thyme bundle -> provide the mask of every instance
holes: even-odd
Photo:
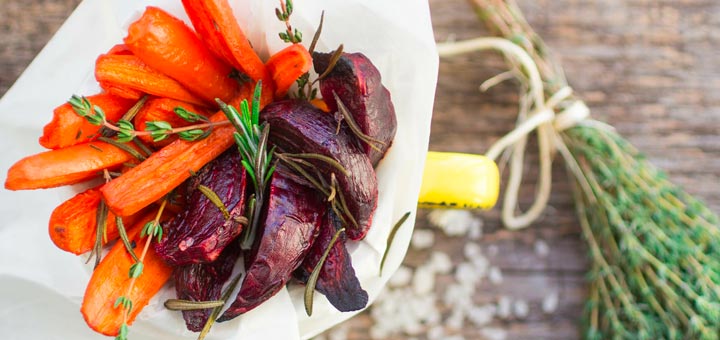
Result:
[[[590,111],[571,93],[560,67],[552,58],[543,42],[527,23],[513,0],[469,0],[480,18],[495,35],[507,39],[485,38],[440,47],[441,55],[451,55],[479,49],[499,49],[504,53],[512,70],[485,82],[483,89],[513,76],[521,83],[520,120],[517,129],[499,141],[487,154],[493,158],[498,157],[502,151],[512,147],[510,184],[503,209],[503,221],[512,228],[525,227],[539,216],[547,201],[551,161],[553,148],[561,154],[573,178],[575,203],[583,235],[588,244],[591,262],[589,277],[590,291],[584,314],[583,337],[589,339],[718,339],[720,326],[720,220],[704,204],[668,180],[666,176],[609,126],[586,118]],[[533,206],[523,215],[515,216],[517,198],[512,192],[519,184],[521,176],[512,167],[517,164],[521,167],[527,133],[537,129],[541,159],[539,194]]]

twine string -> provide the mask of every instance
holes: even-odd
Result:
[[[450,43],[438,43],[438,51],[441,57],[448,57],[483,50],[498,50],[515,65],[518,72],[512,72],[516,78],[527,85],[527,96],[531,103],[529,113],[521,111],[515,128],[492,145],[486,153],[487,158],[495,160],[504,152],[510,152],[508,183],[503,197],[502,220],[507,229],[523,229],[540,217],[547,206],[550,195],[552,182],[552,161],[555,150],[560,153],[584,190],[588,189],[578,165],[572,156],[559,133],[589,119],[590,111],[583,101],[572,98],[572,89],[567,86],[561,88],[546,100],[542,80],[536,64],[526,51],[509,40],[493,37],[485,37]],[[536,193],[532,204],[525,212],[519,211],[517,204],[523,173],[525,151],[528,137],[533,131],[537,135],[539,154],[539,172]],[[480,87],[483,91],[505,80],[510,79],[506,71],[498,76],[491,78]]]

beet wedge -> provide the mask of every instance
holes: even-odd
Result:
[[[360,310],[368,305],[368,294],[361,286],[351,262],[351,258],[346,247],[346,235],[342,233],[329,252],[325,262],[320,272],[315,288],[319,292],[323,294],[338,311],[345,312]],[[302,264],[293,274],[297,279],[306,284],[312,272],[329,245],[335,233],[341,226],[340,220],[331,210],[325,218],[318,236]]]
[[[231,305],[218,320],[219,322],[228,321],[254,308],[270,298],[282,289],[291,277],[292,273],[303,261],[317,235],[326,210],[326,205],[319,194],[303,180],[280,164],[271,177],[268,199],[265,205],[262,222],[253,246],[246,256],[246,273],[239,292]]]
[[[244,215],[245,201],[246,173],[241,164],[241,158],[236,149],[232,148],[205,166],[193,177],[189,178],[187,199],[188,207],[165,226],[162,241],[154,244],[156,251],[167,263],[175,266],[211,262],[215,260],[226,246],[239,235],[242,230],[242,225],[238,219]],[[230,217],[226,218],[222,210],[209,199],[200,189],[201,185],[210,189],[219,197],[229,213]]]
[[[338,112],[338,106],[335,95],[341,100],[363,133],[371,138],[376,140],[374,149],[368,142],[361,142],[364,150],[371,160],[373,167],[377,165],[391,145],[397,129],[397,121],[390,93],[382,84],[380,73],[368,58],[361,53],[343,53],[333,68],[320,82],[320,90],[325,101],[332,112]],[[313,57],[315,71],[320,74],[326,71],[333,54],[314,52]]]
[[[340,128],[338,133],[338,123],[333,116],[318,109],[307,101],[289,100],[271,103],[261,113],[261,118],[267,121],[271,125],[269,140],[282,151],[292,153],[314,153],[333,158],[346,170],[346,175],[334,167],[322,161],[313,161],[314,165],[324,174],[335,173],[342,194],[347,204],[348,210],[352,218],[347,219],[356,223],[348,223],[347,232],[349,239],[358,240],[364,238],[371,224],[374,211],[377,207],[378,193],[376,174],[368,157],[360,149],[346,127]]]
[[[192,264],[175,268],[173,275],[175,282],[175,287],[178,299],[194,301],[205,301],[220,300],[222,293],[222,286],[231,276],[233,268],[241,253],[240,242],[231,242],[214,262],[197,264]],[[209,318],[213,308],[208,309],[182,311],[188,331],[200,332]]]

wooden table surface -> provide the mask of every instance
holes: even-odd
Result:
[[[706,201],[714,211],[720,211],[720,34],[720,2],[712,0],[655,1],[634,0],[521,0],[520,4],[531,24],[561,58],[570,83],[591,108],[595,118],[609,122],[689,191]],[[534,226],[521,232],[509,232],[500,227],[498,210],[477,213],[484,221],[484,235],[479,243],[484,248],[497,247],[497,254],[489,257],[491,264],[501,269],[504,279],[500,285],[482,284],[474,299],[478,301],[495,301],[500,294],[528,301],[531,313],[525,318],[494,321],[493,325],[507,329],[507,339],[570,339],[579,337],[578,326],[586,293],[584,275],[587,268],[586,251],[573,210],[570,189],[564,169],[558,162],[554,169],[552,198],[548,210]],[[476,88],[483,80],[502,71],[502,61],[496,55],[474,54],[441,61],[430,148],[439,151],[481,152],[513,127],[516,91],[512,83],[501,85],[487,93],[479,93]],[[0,97],[5,92],[75,7],[80,0],[0,0]],[[485,32],[464,0],[430,0],[436,41],[482,36]],[[350,339],[369,339],[370,316],[365,312],[347,323]],[[452,255],[453,260],[461,261],[462,239],[446,237],[437,233],[435,247]],[[543,297],[553,291],[559,294],[558,310],[549,314],[543,313],[540,306]],[[405,263],[411,266],[419,265],[427,256],[427,251],[411,251]],[[550,246],[549,254],[542,258],[533,250],[534,241],[542,239]],[[522,189],[521,206],[528,206],[533,192],[533,180]],[[531,179],[538,170],[532,162],[536,156],[531,149],[525,178]],[[478,330],[469,325],[461,332],[468,339],[480,338]],[[417,228],[431,228],[422,211],[417,222]]]

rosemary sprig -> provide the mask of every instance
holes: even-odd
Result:
[[[409,217],[412,212],[408,211],[397,221],[391,230],[387,240],[386,247],[381,260],[379,268],[379,276],[382,276],[382,273],[387,256],[394,241],[396,235],[400,228],[405,222]]]
[[[139,136],[151,136],[155,142],[165,139],[172,135],[176,135],[183,140],[192,141],[200,140],[207,137],[212,131],[213,127],[229,124],[228,121],[211,122],[209,118],[199,114],[191,112],[182,107],[178,107],[174,109],[174,113],[183,119],[191,123],[199,123],[183,127],[174,127],[169,123],[165,121],[151,121],[146,123],[146,129],[143,131],[136,130],[131,120],[134,115],[139,108],[135,106],[121,119],[115,123],[108,121],[104,112],[100,107],[91,103],[86,97],[82,96],[73,95],[68,102],[72,107],[76,114],[84,118],[93,125],[102,126],[103,136],[107,137],[114,134],[118,143],[126,143],[132,141]]]
[[[280,0],[280,8],[276,8],[275,11],[276,16],[280,21],[285,23],[286,29],[285,31],[279,33],[280,39],[288,43],[296,44],[302,42],[302,33],[296,29],[293,29],[289,21],[291,15],[293,11],[293,4],[292,0]]]
[[[143,274],[144,265],[143,262],[148,251],[151,242],[156,236],[158,243],[162,236],[163,230],[160,224],[160,219],[163,213],[169,199],[167,196],[162,202],[154,219],[146,224],[141,231],[140,238],[146,237],[145,244],[138,261],[131,265],[128,272],[128,276],[130,280],[128,287],[124,295],[117,297],[114,304],[114,308],[122,308],[125,313],[123,313],[123,320],[118,334],[115,339],[118,340],[127,340],[127,336],[129,331],[127,321],[133,307],[133,303],[130,297],[137,279]]]
[[[268,149],[269,125],[265,123],[260,124],[259,117],[262,82],[258,81],[254,93],[251,106],[245,99],[240,105],[240,111],[216,98],[221,109],[235,128],[234,138],[242,159],[241,163],[252,181],[254,190],[254,202],[252,206],[250,223],[245,230],[242,245],[243,249],[249,249],[254,240],[265,196],[266,186],[275,168],[273,158],[274,148]]]
[[[337,241],[340,235],[345,232],[345,228],[341,228],[336,231],[320,259],[313,269],[308,279],[304,292],[304,305],[306,313],[310,317],[312,314],[314,297],[314,293],[320,273],[329,254],[332,249]]]

